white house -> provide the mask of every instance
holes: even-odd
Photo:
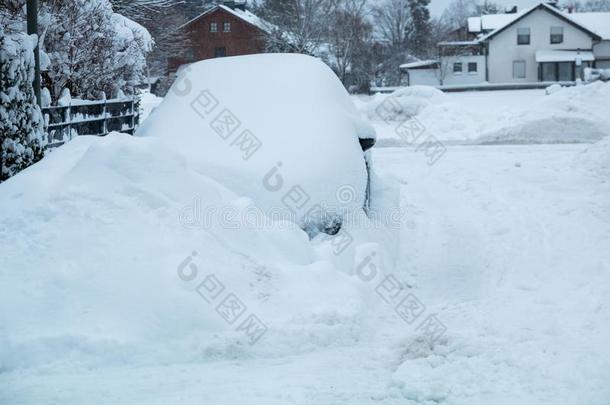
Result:
[[[422,84],[427,85],[465,85],[485,82],[494,83],[519,83],[572,81],[582,76],[582,68],[587,67],[610,68],[610,12],[568,13],[560,10],[553,4],[541,3],[535,6],[517,13],[489,15],[469,18],[467,30],[469,39],[465,41],[442,42],[438,44],[438,60],[404,64],[399,67],[406,75],[408,85]]]

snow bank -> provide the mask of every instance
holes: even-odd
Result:
[[[593,120],[582,117],[559,116],[553,115],[548,117],[533,118],[524,122],[519,122],[515,125],[503,127],[481,137],[474,141],[475,144],[542,144],[565,143],[589,143],[597,141],[605,136],[609,134],[607,126]]]
[[[420,114],[427,108],[433,105],[443,103],[448,101],[446,95],[441,91],[433,87],[425,86],[411,86],[396,91],[388,95],[378,95],[371,101],[367,109],[368,118],[372,120],[395,121],[400,121],[409,119]]]
[[[607,102],[610,98],[610,83],[596,82],[588,85],[576,86],[550,92],[548,96],[526,110],[511,117],[510,122],[496,129],[489,130],[474,142],[478,143],[564,143],[595,142],[610,134],[610,116],[608,115]]]
[[[359,97],[360,110],[365,111],[376,127],[379,139],[377,146],[399,146],[405,144],[398,135],[397,127],[401,121],[415,119],[427,134],[445,142],[480,144],[500,143],[517,144],[595,142],[610,132],[610,117],[607,113],[607,101],[610,97],[610,83],[596,82],[588,85],[560,88],[551,86],[546,93],[542,90],[524,90],[448,93],[438,97],[437,90],[429,88],[423,92],[429,96],[422,98],[417,89],[406,100],[398,102],[399,98],[392,99],[392,95],[371,97],[367,100]],[[384,111],[390,108],[387,121],[374,117],[376,111]],[[393,107],[406,113],[393,112]],[[402,108],[403,104],[410,107]]]
[[[358,135],[370,134],[369,128],[358,121],[353,105],[330,71],[315,59],[299,56],[268,55],[194,64],[145,123],[136,137],[115,133],[102,137],[80,137],[55,150],[43,160],[0,186],[0,286],[11,286],[0,294],[0,370],[43,367],[52,370],[146,364],[163,364],[285,355],[358,342],[372,289],[353,275],[354,255],[360,245],[376,241],[361,208],[366,176]],[[358,208],[360,222],[343,224],[352,239],[337,253],[336,241],[320,234],[312,240],[294,223],[268,214],[264,207],[301,204],[303,210],[330,199]],[[219,102],[218,111],[229,110],[242,122],[238,133],[247,128],[263,143],[251,157],[231,138],[224,140],[199,113],[190,105],[205,89]],[[244,312],[230,322],[224,319],[222,303],[229,299],[243,303]],[[261,322],[263,335],[241,327],[252,315]],[[395,243],[396,238],[384,236],[379,255]],[[391,193],[377,180],[372,189],[385,197]],[[217,297],[206,296],[205,287],[223,286]],[[192,86],[190,95],[180,91],[185,79]],[[293,79],[298,72],[307,85]],[[278,75],[274,65],[287,73]]]
[[[252,198],[261,209],[279,211],[295,219],[302,225],[308,223],[313,216],[308,211],[315,207],[322,207],[340,216],[349,210],[362,208],[364,202],[367,177],[363,155],[357,138],[374,136],[373,128],[360,118],[347,93],[332,71],[318,59],[301,55],[268,54],[215,59],[196,63],[184,68],[162,103],[140,128],[136,136],[160,138],[170,146],[190,150],[189,160],[197,170],[228,186],[238,194]],[[338,198],[338,192],[345,188],[351,189],[348,200]]]
[[[114,133],[106,137],[80,137],[55,150],[46,158],[0,186],[0,285],[5,287],[0,295],[0,371],[43,365],[50,367],[88,365],[151,364],[199,361],[218,357],[231,359],[258,354],[271,355],[288,350],[292,353],[356,339],[363,302],[361,290],[356,281],[327,261],[322,261],[303,231],[291,223],[272,222],[267,226],[246,226],[232,214],[214,216],[205,225],[195,220],[222,208],[224,213],[242,213],[250,202],[188,164],[190,157],[173,150],[157,138],[140,138]],[[242,317],[231,325],[214,309],[231,292],[248,308]],[[236,328],[252,313],[269,328],[263,338],[251,347],[250,337]],[[212,273],[225,288],[219,300],[208,303],[199,294],[202,282]],[[195,277],[191,282],[180,275],[192,274],[195,265]]]

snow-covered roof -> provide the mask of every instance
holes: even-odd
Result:
[[[494,30],[503,27],[518,18],[525,13],[526,9],[524,11],[516,13],[505,14],[495,14],[485,15],[481,16],[481,29],[484,31]]]
[[[267,22],[247,10],[238,9],[234,9],[227,6],[221,4],[218,7],[249,23],[253,25],[266,32],[270,32],[272,30],[272,26]]]
[[[463,46],[474,45],[478,45],[481,43],[477,40],[474,40],[470,41],[447,41],[439,42],[438,45],[441,46],[445,45],[454,46]]]
[[[585,31],[595,37],[601,37],[601,35],[597,34],[593,29],[581,23],[574,17],[577,13],[569,14],[564,12],[546,3],[539,3],[539,4],[514,14],[499,14],[483,16],[482,17],[487,17],[487,24],[483,19],[482,22],[483,30],[493,29],[494,30],[477,39],[480,41],[484,41],[489,39],[497,34],[518,20],[524,17],[537,9],[544,9],[550,12]]]
[[[577,13],[569,14],[572,18],[574,20],[580,24],[587,27],[592,31],[596,33],[605,40],[610,40],[610,12],[586,12],[582,13]]]
[[[472,33],[477,33],[481,31],[481,17],[475,17],[469,17],[467,21],[468,21],[468,31]]]
[[[556,8],[545,3],[541,3],[532,7],[523,10],[517,13],[484,15],[475,17],[468,18],[468,31],[475,34],[483,32],[485,34],[478,40],[483,40],[487,39],[517,20],[541,6],[576,25],[599,36],[603,39],[610,40],[610,12],[566,13]]]
[[[536,57],[536,62],[574,62],[579,58],[583,61],[591,61],[595,60],[595,58],[592,51],[577,51],[555,50],[538,50],[535,55]]]
[[[265,32],[270,32],[273,28],[273,26],[259,17],[247,10],[235,9],[222,4],[210,8],[194,18],[177,28],[179,29],[183,28],[187,26],[206,15],[221,9],[250,24],[256,27]]]
[[[401,69],[405,69],[421,67],[433,65],[438,63],[438,61],[436,60],[423,60],[421,61],[417,61],[404,64],[403,64],[399,66]]]

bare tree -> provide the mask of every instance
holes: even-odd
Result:
[[[329,31],[333,13],[336,8],[336,0],[267,0],[254,6],[256,11],[262,18],[272,23],[274,32],[270,36],[269,40],[275,43],[277,48],[285,47],[294,52],[308,54],[315,54]]]
[[[359,50],[371,45],[367,43],[367,37],[370,37],[371,28],[370,24],[366,21],[367,13],[367,0],[340,0],[335,9],[332,18],[334,29],[330,30],[328,37],[328,42],[330,50],[330,56],[332,59],[329,63],[344,84],[348,85],[348,74],[359,74],[355,71],[360,68],[355,62]]]
[[[479,6],[476,0],[453,0],[445,10],[443,13],[442,17],[446,24],[452,29],[463,27],[467,24],[467,19],[478,14],[478,8]]]
[[[577,1],[566,1],[561,3],[562,8],[566,8],[576,12],[610,12],[610,0],[591,0],[581,1],[575,0]]]
[[[381,55],[382,59],[380,63],[381,74],[384,78],[384,85],[397,85],[400,81],[400,72],[398,67],[409,59],[408,46],[409,25],[411,24],[411,16],[407,0],[384,0],[373,9],[376,33],[383,43],[381,50]]]

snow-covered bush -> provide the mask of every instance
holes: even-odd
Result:
[[[41,0],[39,14],[39,31],[41,39],[41,63],[43,70],[43,85],[48,88],[53,100],[57,99],[64,88],[69,88],[73,96],[85,99],[97,98],[103,92],[112,98],[120,89],[130,94],[134,92],[134,87],[143,82],[146,71],[146,56],[153,46],[153,40],[145,28],[123,16],[115,13],[109,0]],[[0,12],[6,21],[25,30],[25,0],[11,0],[10,4],[0,4]]]
[[[37,40],[35,36],[28,36],[22,33],[6,33],[0,26],[0,175],[0,181],[4,181],[43,157],[45,143],[41,111],[37,104],[32,86],[34,74],[34,61],[33,50]]]

